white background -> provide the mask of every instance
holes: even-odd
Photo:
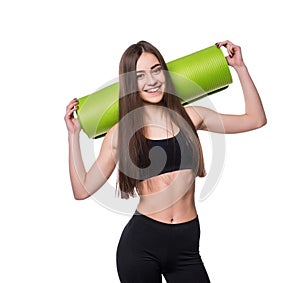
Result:
[[[132,0],[122,1],[55,1],[12,1],[0,3],[0,26],[1,32],[0,57],[1,177],[0,219],[1,223],[0,260],[0,282],[118,282],[115,260],[115,253],[120,234],[130,217],[108,210],[94,200],[74,201],[68,175],[67,150],[67,133],[63,118],[66,104],[73,98],[88,94],[117,76],[119,59],[126,47],[142,39],[149,41],[159,48],[167,62],[209,46],[218,41],[229,39],[242,47],[245,61],[261,95],[268,119],[268,125],[256,131],[226,137],[226,160],[223,173],[212,195],[204,201],[196,200],[201,224],[201,255],[213,283],[231,282],[300,282],[299,268],[299,188],[299,104],[299,46],[296,1],[273,1],[268,4],[263,1],[136,1]],[[228,89],[210,98],[218,111],[228,113],[241,113],[244,108],[240,86],[233,71],[234,82]],[[202,180],[197,185],[196,198],[200,196]],[[204,141],[204,151],[209,164],[210,150],[206,150]]]

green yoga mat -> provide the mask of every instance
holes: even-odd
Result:
[[[220,91],[227,87],[232,81],[230,70],[225,57],[221,49],[214,45],[207,48],[167,63],[168,68],[178,96],[184,105],[208,95]],[[118,117],[119,83],[115,82],[91,94],[85,96],[78,99],[79,103],[77,113],[78,119],[83,130],[89,138],[95,138],[104,136],[109,129],[118,121]]]

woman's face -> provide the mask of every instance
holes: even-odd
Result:
[[[137,83],[141,98],[146,102],[151,103],[158,103],[162,100],[164,92],[165,86],[165,78],[164,73],[161,67],[161,65],[156,56],[151,53],[143,52],[139,58],[137,62],[136,69]]]

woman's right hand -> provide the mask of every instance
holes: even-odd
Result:
[[[78,108],[78,106],[77,106],[79,102],[78,101],[75,97],[67,106],[66,109],[66,113],[64,117],[65,122],[68,130],[69,134],[73,134],[78,133],[80,132],[81,128],[80,124],[77,118],[75,118],[74,113]]]

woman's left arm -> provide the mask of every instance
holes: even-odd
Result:
[[[222,45],[227,48],[228,55],[226,59],[229,65],[235,69],[239,78],[244,96],[245,106],[245,113],[240,115],[220,114],[210,109],[198,106],[187,106],[186,109],[194,124],[197,129],[205,130],[214,132],[225,133],[238,133],[248,131],[259,128],[265,125],[267,121],[264,109],[258,92],[245,64],[242,57],[241,48],[227,40],[216,44],[219,49]]]

